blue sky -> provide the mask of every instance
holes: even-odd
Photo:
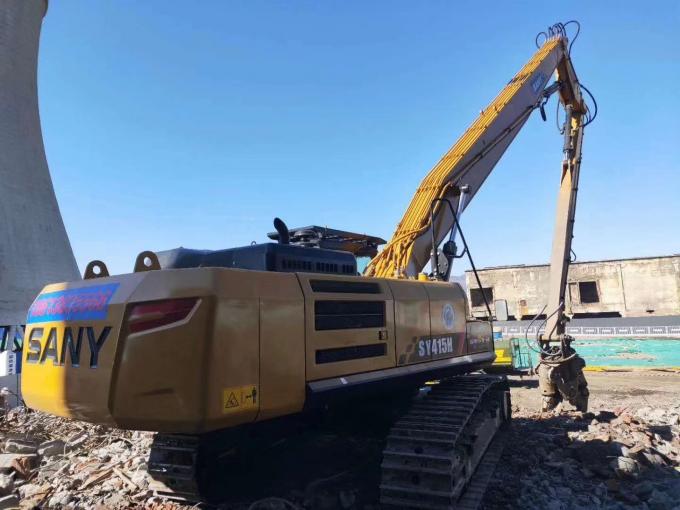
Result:
[[[580,260],[680,253],[680,46],[678,2],[548,2],[387,2],[331,1],[270,2],[75,0],[51,3],[43,25],[39,70],[39,95],[46,150],[62,214],[81,270],[90,259],[104,259],[112,272],[131,272],[137,252],[177,247],[222,248],[264,241],[276,215],[292,226],[317,224],[390,238],[420,180],[533,53],[535,34],[553,22],[579,18],[583,28],[572,55],[580,79],[596,96],[600,109],[598,120],[586,129],[574,248]],[[561,157],[561,142],[550,103],[548,123],[532,117],[466,212],[462,224],[478,266],[548,262]]]

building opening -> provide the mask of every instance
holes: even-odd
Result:
[[[599,296],[596,282],[592,281],[588,281],[586,282],[579,282],[579,289],[580,299],[581,303],[585,304],[592,303],[599,303]]]
[[[477,288],[470,289],[470,296],[472,307],[476,307],[485,306],[485,297],[487,303],[491,304],[493,301],[493,287],[486,287],[481,289]]]
[[[618,318],[622,317],[621,313],[617,311],[607,311],[603,312],[592,312],[574,313],[572,318],[575,319],[602,318]]]
[[[599,295],[596,281],[583,281],[581,282],[573,282],[569,283],[569,291],[572,304],[577,304],[600,303]]]

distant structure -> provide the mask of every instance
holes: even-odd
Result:
[[[570,267],[565,307],[567,314],[572,316],[567,332],[576,336],[680,336],[680,255],[663,256],[573,263]],[[488,315],[484,302],[484,296],[493,308],[494,299],[507,300],[510,321],[502,325],[512,327],[505,332],[516,333],[516,329],[540,314],[548,299],[549,265],[488,267],[478,271],[482,285],[480,290],[471,271],[465,273],[472,314],[477,317],[484,317]]]
[[[58,207],[45,155],[38,108],[37,87],[37,59],[42,20],[47,8],[47,0],[1,0],[0,5],[0,338],[4,350],[12,348],[14,337],[20,336],[28,308],[39,291],[46,283],[79,279],[79,273]],[[10,364],[6,352],[0,360],[0,374]]]
[[[28,308],[38,292],[48,282],[79,279],[79,273],[58,207],[47,164],[43,143],[38,107],[37,88],[37,58],[42,19],[47,7],[46,0],[1,0],[0,5],[0,324],[23,324]]]

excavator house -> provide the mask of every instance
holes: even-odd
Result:
[[[504,377],[475,373],[494,362],[491,303],[487,320],[471,320],[463,288],[448,281],[454,259],[467,255],[474,264],[458,220],[531,113],[543,109],[550,95],[556,94],[565,111],[564,144],[551,271],[551,294],[545,335],[538,339],[541,351],[541,386],[546,410],[566,399],[585,410],[588,390],[582,371],[584,365],[565,336],[563,307],[575,209],[583,129],[592,119],[571,62],[567,28],[571,22],[552,26],[542,37],[537,52],[426,176],[388,244],[376,237],[314,226],[290,229],[278,219],[270,243],[213,251],[181,249],[139,254],[132,273],[112,276],[102,261],[90,262],[81,281],[47,285],[33,303],[28,314],[23,359],[22,393],[29,407],[58,415],[123,428],[156,432],[148,470],[167,492],[199,500],[205,495],[208,476],[218,457],[239,443],[235,431],[324,407],[333,401],[402,390],[417,394],[409,410],[393,422],[382,457],[381,504],[402,508],[455,508],[498,430],[510,417],[509,390]],[[357,257],[372,258],[363,275],[357,273]],[[417,391],[426,381],[438,381],[426,391]]]

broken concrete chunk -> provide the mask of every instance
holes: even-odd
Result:
[[[662,456],[656,453],[652,452],[645,451],[641,453],[645,460],[649,465],[657,467],[665,467],[666,463]]]
[[[22,499],[27,499],[42,493],[46,489],[42,485],[30,483],[23,485],[18,489],[19,494]]]
[[[14,495],[8,495],[0,498],[0,510],[15,508],[19,508],[19,498]]]
[[[74,497],[67,491],[60,491],[55,494],[49,499],[48,504],[49,507],[63,507],[67,505]]]
[[[66,446],[67,450],[73,450],[78,448],[82,446],[87,440],[89,436],[88,432],[83,432],[69,440]]]
[[[37,449],[37,445],[34,441],[15,439],[8,439],[5,444],[4,449],[5,453],[10,453],[31,454],[36,453]]]
[[[51,456],[63,454],[65,453],[65,445],[64,441],[58,439],[54,439],[40,444],[38,449],[38,453],[42,456]]]
[[[4,454],[0,454],[0,472],[8,472],[15,469],[15,461],[23,462],[27,462],[30,466],[35,467],[38,463],[38,456],[34,454],[21,454],[8,453]]]
[[[4,496],[10,494],[14,488],[14,481],[13,476],[10,475],[0,474],[0,496]]]
[[[143,489],[149,486],[149,479],[148,475],[146,471],[140,469],[132,474],[131,479],[137,486]]]
[[[638,463],[634,460],[627,457],[621,456],[611,461],[611,465],[618,477],[632,476],[636,476],[639,472],[639,467]]]

